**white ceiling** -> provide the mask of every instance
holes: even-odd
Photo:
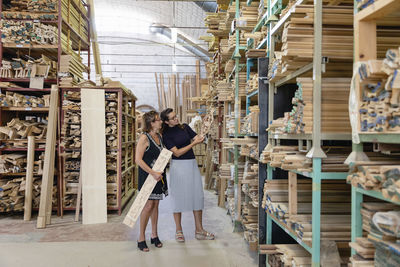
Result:
[[[148,0],[144,1],[122,0],[94,0],[96,17],[95,18],[102,64],[103,76],[118,80],[133,91],[138,99],[138,105],[147,104],[157,108],[157,96],[154,73],[172,74],[172,65],[175,59],[177,66],[177,72],[182,79],[184,75],[195,73],[196,56],[179,45],[174,45],[170,38],[149,32],[149,27],[154,23],[176,27],[178,32],[207,50],[207,44],[197,38],[203,35],[207,35],[204,26],[205,12],[193,2],[154,1]],[[202,78],[206,78],[204,65],[202,61]],[[94,67],[92,63],[92,79],[95,78]]]

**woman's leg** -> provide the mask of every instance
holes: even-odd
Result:
[[[176,232],[178,231],[182,231],[181,219],[182,215],[181,217],[182,213],[180,212],[176,212],[178,213],[173,213],[174,219],[176,226]]]
[[[138,242],[146,241],[145,240],[145,235],[146,227],[148,223],[149,219],[151,215],[152,210],[154,206],[153,200],[148,200],[145,205],[141,213],[140,218],[140,232]],[[147,249],[146,251],[148,251]]]
[[[202,210],[196,210],[198,211],[193,211],[195,223],[195,231],[198,232],[202,232],[204,231],[202,223]]]
[[[151,215],[151,219],[152,231],[151,238],[159,237],[158,236],[158,214],[159,200],[153,200],[154,202],[154,206]]]

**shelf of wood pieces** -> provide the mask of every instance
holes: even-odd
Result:
[[[123,207],[133,194],[135,189],[134,178],[135,169],[134,160],[135,142],[136,138],[135,133],[135,118],[134,114],[135,104],[135,98],[125,93],[122,89],[114,90],[99,87],[98,89],[105,90],[106,130],[106,142],[107,154],[106,158],[107,170],[107,201],[108,209],[121,211]],[[75,88],[73,89],[62,89],[63,99],[63,110],[61,142],[63,153],[62,159],[64,163],[63,178],[64,195],[63,202],[64,204],[63,209],[75,209],[76,201],[76,196],[78,189],[78,182],[80,171],[81,145],[81,121],[80,98],[80,89]],[[121,160],[117,160],[120,156]]]
[[[39,208],[41,178],[43,165],[45,143],[47,128],[47,115],[49,104],[49,93],[44,91],[33,95],[28,93],[24,94],[14,92],[12,88],[8,88],[0,96],[0,109],[1,115],[0,138],[1,147],[0,152],[0,212],[24,211],[25,188],[27,156],[28,136],[34,136],[35,140],[35,158],[33,170],[34,179],[33,184],[33,209]],[[57,208],[57,185],[53,186],[53,203]]]

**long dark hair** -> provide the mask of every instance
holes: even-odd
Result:
[[[154,122],[159,115],[156,111],[150,111],[146,113],[145,113],[142,118],[143,122],[143,131],[148,133],[152,130],[152,126],[151,123]]]
[[[174,111],[172,108],[167,108],[160,113],[160,117],[162,121],[162,126],[161,133],[163,133],[167,130],[169,126],[165,123],[169,120],[168,115]],[[184,126],[182,124],[178,124],[177,126],[182,129],[184,129]]]

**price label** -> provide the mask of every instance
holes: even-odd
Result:
[[[289,232],[287,228],[284,228],[285,231],[288,235],[289,233]]]
[[[278,139],[278,135],[276,133],[274,136],[275,139]]]
[[[24,46],[22,44],[18,44],[17,43],[16,47],[20,48]]]
[[[30,107],[25,108],[26,111],[31,111],[33,109]]]
[[[35,20],[33,20],[33,22],[37,23],[41,21],[37,19]]]
[[[296,238],[296,241],[300,244],[302,244],[302,240],[298,238]]]

